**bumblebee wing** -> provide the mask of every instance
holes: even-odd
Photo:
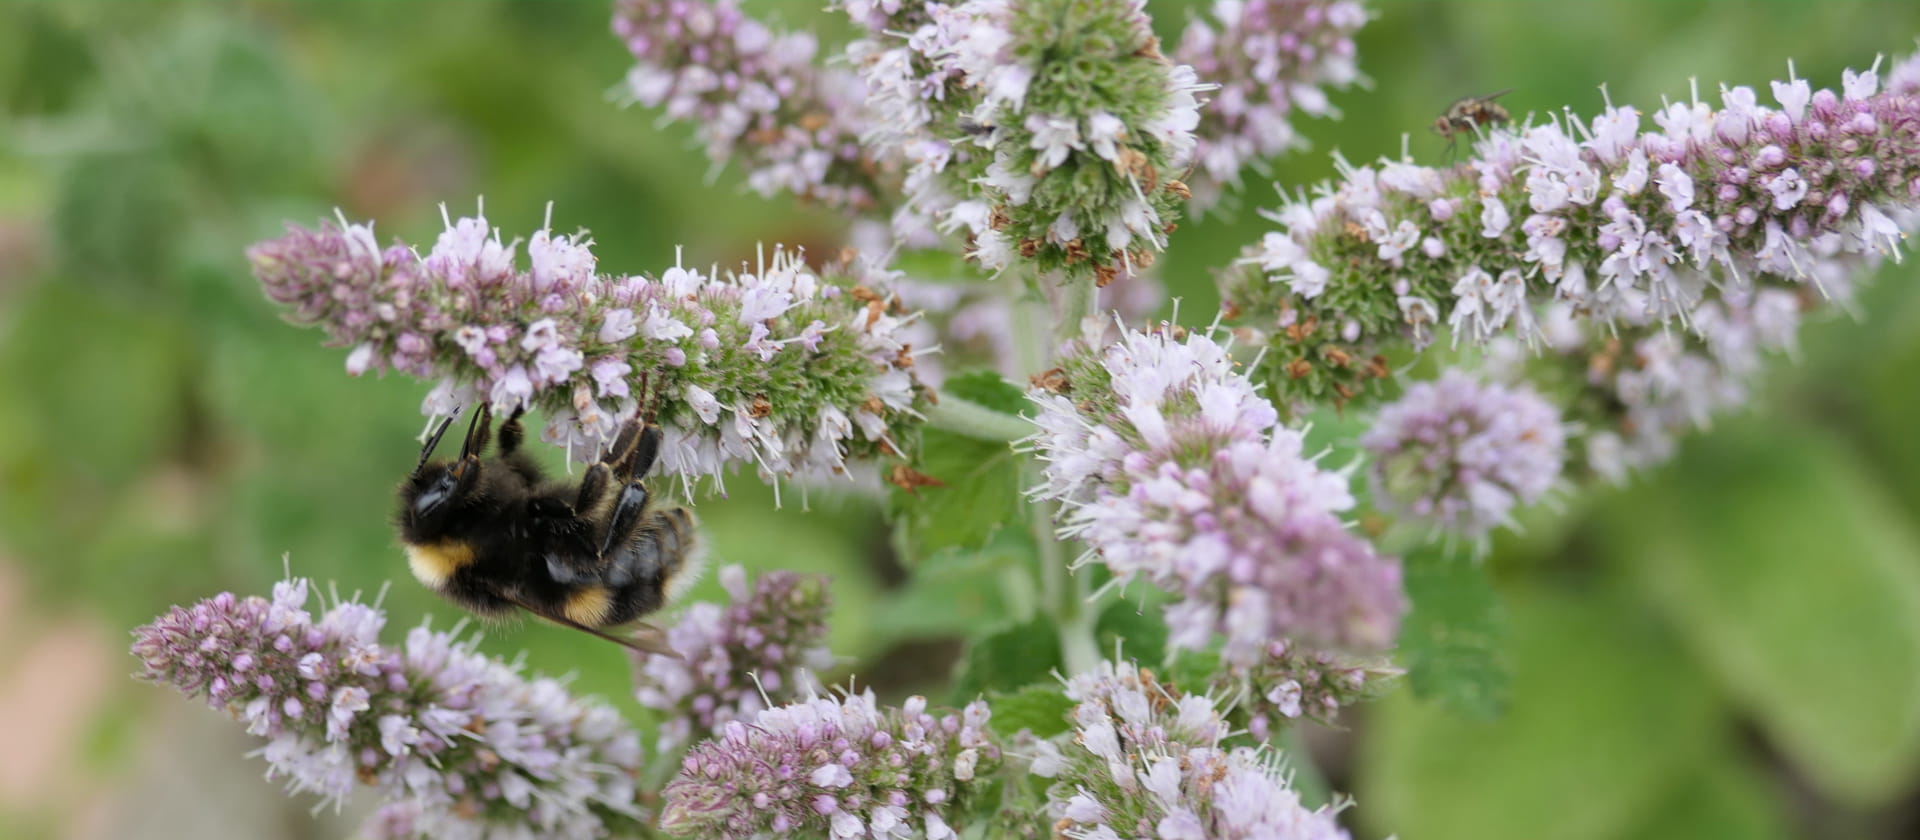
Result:
[[[1494,93],[1473,98],[1473,101],[1481,103],[1489,103],[1497,99],[1514,91],[1514,88],[1507,88]]]
[[[556,624],[578,630],[615,643],[634,651],[645,654],[651,653],[675,659],[683,658],[667,644],[663,632],[648,625],[643,625],[647,631],[636,638],[623,637],[581,624],[563,615],[537,607],[511,594],[502,593],[502,597],[533,614]]]

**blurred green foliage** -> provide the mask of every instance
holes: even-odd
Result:
[[[534,229],[552,200],[556,226],[591,228],[607,270],[658,271],[681,244],[694,262],[740,259],[760,240],[834,245],[844,222],[836,213],[743,193],[735,171],[713,172],[683,126],[658,129],[656,115],[618,107],[613,93],[628,63],[601,2],[102,2],[0,3],[0,559],[24,569],[38,616],[80,614],[117,629],[222,589],[261,593],[287,567],[345,590],[382,590],[395,627],[456,616],[405,577],[388,525],[392,486],[417,449],[419,382],[345,377],[342,353],[281,322],[245,272],[245,245],[340,209],[416,244],[433,241],[441,202],[463,209],[481,195],[507,234]],[[1422,838],[1910,837],[1920,753],[1920,471],[1920,303],[1907,266],[1891,266],[1857,308],[1860,315],[1811,328],[1798,366],[1780,366],[1750,411],[1691,441],[1679,460],[1623,489],[1574,495],[1497,544],[1484,572],[1421,554],[1407,574],[1418,604],[1408,656],[1444,665],[1357,717],[1352,759],[1331,761],[1334,788],[1354,791],[1363,835]],[[1380,2],[1358,45],[1372,88],[1334,96],[1346,118],[1301,125],[1316,149],[1277,163],[1273,175],[1291,190],[1331,173],[1331,150],[1361,161],[1402,148],[1433,161],[1443,145],[1423,129],[1449,100],[1509,87],[1514,111],[1597,110],[1603,81],[1614,101],[1643,107],[1729,82],[1763,87],[1793,59],[1800,74],[1831,85],[1841,69],[1914,49],[1920,6],[1909,2],[1560,3]],[[1027,627],[1033,606],[996,582],[1035,550],[1023,528],[960,530],[952,506],[1010,505],[1012,466],[982,462],[981,487],[925,490],[907,520],[942,552],[907,574],[876,501],[819,494],[776,510],[770,493],[746,476],[699,506],[717,562],[829,572],[835,579],[834,645],[852,672],[890,692],[1003,692],[1025,716],[1055,711],[1023,688],[1046,678],[1058,655]],[[1161,265],[1189,323],[1204,323],[1216,299],[1208,275],[1268,225],[1245,211],[1183,225]],[[626,659],[610,645],[529,623],[489,633],[488,646],[626,703]],[[151,705],[179,701],[128,683],[85,747],[109,766]],[[1102,615],[1102,644],[1149,651],[1160,642],[1130,604]],[[797,26],[826,20],[825,42],[845,28],[808,4],[748,4]],[[964,654],[887,656],[901,645],[979,638]],[[1182,3],[1154,2],[1169,40],[1184,20]],[[48,814],[0,815],[0,828],[43,825]],[[1241,203],[1271,203],[1259,185]]]

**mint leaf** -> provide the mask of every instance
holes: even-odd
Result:
[[[1061,684],[1056,679],[1027,686],[1017,691],[996,693],[990,697],[991,715],[989,725],[1002,736],[1011,736],[1023,729],[1029,730],[1038,737],[1047,738],[1069,730],[1069,715],[1075,703],[1064,695]]]
[[[1509,700],[1510,676],[1503,649],[1506,633],[1504,613],[1483,567],[1465,558],[1450,556],[1440,551],[1419,551],[1405,558],[1405,585],[1412,607],[1403,624],[1398,644],[1414,694],[1472,719],[1491,720],[1503,714]]]
[[[893,491],[889,508],[907,546],[906,559],[910,564],[947,551],[976,549],[986,544],[995,533],[1021,516],[1023,498],[1019,468],[1009,443],[983,441],[935,429],[925,429],[915,470],[940,481],[940,485]],[[1009,414],[1018,411],[1027,403],[1020,390],[992,371],[976,371],[949,378],[944,389],[948,393]]]
[[[953,703],[958,705],[997,691],[1014,691],[1031,684],[1053,680],[1056,672],[1064,669],[1056,632],[1051,624],[1038,619],[1024,623],[1003,626],[970,640],[954,678]]]
[[[1168,631],[1157,606],[1149,605],[1143,609],[1139,601],[1124,599],[1109,605],[1098,617],[1095,627],[1095,634],[1099,649],[1103,655],[1109,655],[1118,647],[1120,658],[1151,666],[1164,660]]]

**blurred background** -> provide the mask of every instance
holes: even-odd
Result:
[[[128,631],[169,607],[221,592],[262,593],[287,570],[385,600],[392,628],[457,618],[406,576],[388,522],[393,486],[414,457],[425,385],[399,377],[351,379],[317,332],[285,326],[245,270],[245,245],[335,210],[424,247],[440,230],[440,202],[465,212],[479,196],[507,236],[535,230],[551,200],[556,230],[591,229],[603,270],[658,272],[681,244],[694,262],[737,259],[760,240],[836,244],[846,223],[838,214],[744,193],[736,171],[713,172],[685,128],[619,106],[612,94],[629,62],[601,2],[7,2],[0,7],[0,838],[343,837],[359,819],[280,796],[242,734],[213,711],[129,679]],[[1691,439],[1677,461],[1622,488],[1571,495],[1495,547],[1487,576],[1436,569],[1415,583],[1437,595],[1412,621],[1459,645],[1463,689],[1418,700],[1405,688],[1307,739],[1332,786],[1356,795],[1355,836],[1405,838],[1891,838],[1920,836],[1920,295],[1912,263],[1888,266],[1852,314],[1811,326],[1796,363],[1777,364],[1752,410]],[[1840,69],[1915,50],[1920,4],[1900,2],[1530,4],[1501,2],[1380,3],[1357,43],[1372,89],[1335,94],[1345,119],[1301,124],[1316,148],[1276,164],[1275,177],[1292,186],[1330,175],[1329,150],[1363,161],[1410,146],[1420,160],[1437,161],[1443,144],[1424,130],[1452,99],[1508,88],[1512,111],[1598,110],[1603,82],[1614,100],[1650,110],[1663,99],[1783,77],[1787,60],[1817,85],[1837,85]],[[892,698],[943,684],[965,631],[998,620],[994,588],[961,572],[911,585],[893,557],[877,502],[816,498],[805,512],[744,479],[700,506],[718,562],[830,572],[835,578],[834,649]],[[625,659],[607,644],[530,623],[493,632],[486,644],[632,710]],[[1214,310],[1210,273],[1268,226],[1248,212],[1183,225],[1161,265],[1190,322]],[[763,17],[840,41],[846,28],[814,3],[748,2]],[[1165,38],[1177,35],[1186,4],[1155,2]],[[1262,184],[1241,205],[1273,204]]]

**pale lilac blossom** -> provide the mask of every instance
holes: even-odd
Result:
[[[1072,713],[1073,735],[1039,752],[1029,771],[1052,781],[1048,791],[1048,815],[1055,820],[1056,835],[1076,840],[1106,840],[1126,836],[1244,840],[1345,840],[1348,836],[1335,819],[1339,807],[1306,808],[1281,772],[1275,754],[1244,747],[1228,747],[1222,742],[1232,733],[1215,701],[1203,695],[1184,693],[1132,664],[1104,662],[1067,680],[1066,695],[1077,703]]]
[[[1235,367],[1224,347],[1198,331],[1176,340],[1168,328],[1152,333],[1130,332],[1104,346],[1096,336],[1068,347],[1060,360],[1063,385],[1034,388],[1028,397],[1039,406],[1038,433],[1027,442],[1047,466],[1033,496],[1063,502],[1061,533],[1087,544],[1085,560],[1104,563],[1122,583],[1142,577],[1179,598],[1164,611],[1176,647],[1207,648],[1217,633],[1225,637],[1223,655],[1230,663],[1253,663],[1269,638],[1299,638],[1360,649],[1390,645],[1404,606],[1397,561],[1381,556],[1339,518],[1354,505],[1344,475],[1321,468],[1305,451],[1302,435],[1279,424],[1278,412]]]
[[[1538,502],[1561,481],[1567,434],[1557,409],[1528,387],[1484,383],[1457,369],[1449,369],[1436,380],[1411,384],[1397,400],[1382,407],[1360,442],[1372,457],[1370,475],[1376,503],[1397,514],[1428,523],[1448,533],[1478,541],[1496,527],[1512,525],[1513,510]]]
[[[714,734],[729,721],[752,718],[765,708],[768,697],[777,702],[819,691],[816,674],[834,662],[825,640],[830,602],[825,577],[782,571],[765,572],[749,585],[745,571],[737,565],[723,568],[718,575],[729,599],[726,604],[701,602],[690,605],[666,632],[666,643],[680,658],[634,655],[635,696],[642,706],[664,713],[654,748],[663,753]]]
[[[669,834],[731,840],[800,833],[812,836],[956,840],[975,783],[1000,765],[1001,747],[986,725],[990,712],[985,702],[972,702],[961,713],[931,714],[923,697],[912,697],[900,708],[880,707],[869,692],[837,698],[816,697],[760,711],[752,718],[726,722],[715,737],[696,746],[684,759],[680,774],[665,788],[661,828]]]
[[[1191,184],[1195,206],[1203,210],[1217,204],[1227,190],[1238,187],[1246,170],[1266,174],[1268,160],[1307,146],[1292,122],[1298,116],[1339,117],[1327,94],[1363,81],[1355,62],[1354,34],[1369,18],[1363,5],[1349,0],[1216,0],[1192,15],[1173,54],[1174,60],[1193,67],[1200,81],[1219,85],[1202,107],[1196,132],[1198,167]]]
[[[1902,236],[1920,225],[1920,102],[1913,92],[1920,57],[1909,57],[1881,73],[1878,68],[1843,75],[1844,96],[1793,77],[1770,86],[1778,108],[1762,104],[1752,87],[1723,87],[1718,108],[1698,99],[1673,103],[1652,114],[1650,128],[1631,107],[1610,105],[1591,122],[1558,116],[1547,123],[1490,128],[1475,145],[1473,158],[1450,169],[1428,169],[1402,159],[1362,168],[1341,163],[1342,179],[1301,195],[1271,215],[1282,227],[1244,250],[1239,269],[1222,275],[1227,312],[1268,343],[1265,378],[1283,405],[1296,406],[1332,392],[1344,400],[1379,391],[1383,369],[1364,364],[1409,341],[1417,350],[1433,340],[1434,313],[1444,314],[1455,344],[1480,344],[1513,336],[1543,348],[1542,322],[1552,308],[1585,343],[1577,354],[1611,364],[1605,375],[1625,374],[1629,410],[1582,418],[1603,451],[1641,454],[1600,458],[1610,473],[1667,448],[1673,432],[1733,403],[1740,375],[1707,375],[1719,356],[1710,333],[1774,290],[1806,301],[1846,303],[1858,277],[1885,256],[1900,257]],[[1654,389],[1638,382],[1642,345],[1656,357],[1693,358],[1701,373]],[[1390,235],[1402,221],[1419,227],[1450,247],[1406,250]],[[1627,417],[1678,400],[1689,405],[1659,422],[1631,423]],[[1670,388],[1706,389],[1683,399]],[[1606,350],[1617,341],[1634,351]]]
[[[369,225],[327,222],[254,245],[248,255],[268,297],[288,308],[290,320],[325,328],[331,344],[354,347],[350,368],[396,371],[437,383],[422,412],[439,417],[487,400],[499,414],[524,405],[548,410],[542,438],[590,461],[647,397],[665,434],[658,470],[690,482],[746,465],[764,478],[841,475],[876,455],[901,451],[900,430],[917,419],[923,395],[912,369],[916,351],[908,327],[916,321],[881,285],[898,277],[859,259],[829,266],[825,277],[807,266],[799,253],[778,248],[760,264],[725,272],[673,265],[658,277],[586,273],[591,254],[569,256],[541,282],[515,266],[517,242],[501,241],[482,217],[453,221],[425,258],[399,244],[377,252]],[[833,394],[835,411],[858,422],[838,431],[817,423]],[[541,233],[543,241],[585,251],[586,239]]]
[[[472,641],[422,626],[410,631],[401,645],[385,646],[377,639],[385,618],[376,608],[350,601],[338,602],[317,617],[308,611],[310,583],[297,577],[276,584],[272,599],[222,594],[187,608],[176,607],[136,632],[132,652],[142,662],[139,677],[207,700],[261,738],[270,778],[284,778],[290,790],[344,803],[357,784],[370,787],[385,804],[367,829],[375,836],[474,838],[509,836],[588,838],[636,834],[647,817],[637,802],[636,780],[642,762],[638,738],[613,708],[573,698],[557,680],[526,677],[518,668],[478,654]]]

